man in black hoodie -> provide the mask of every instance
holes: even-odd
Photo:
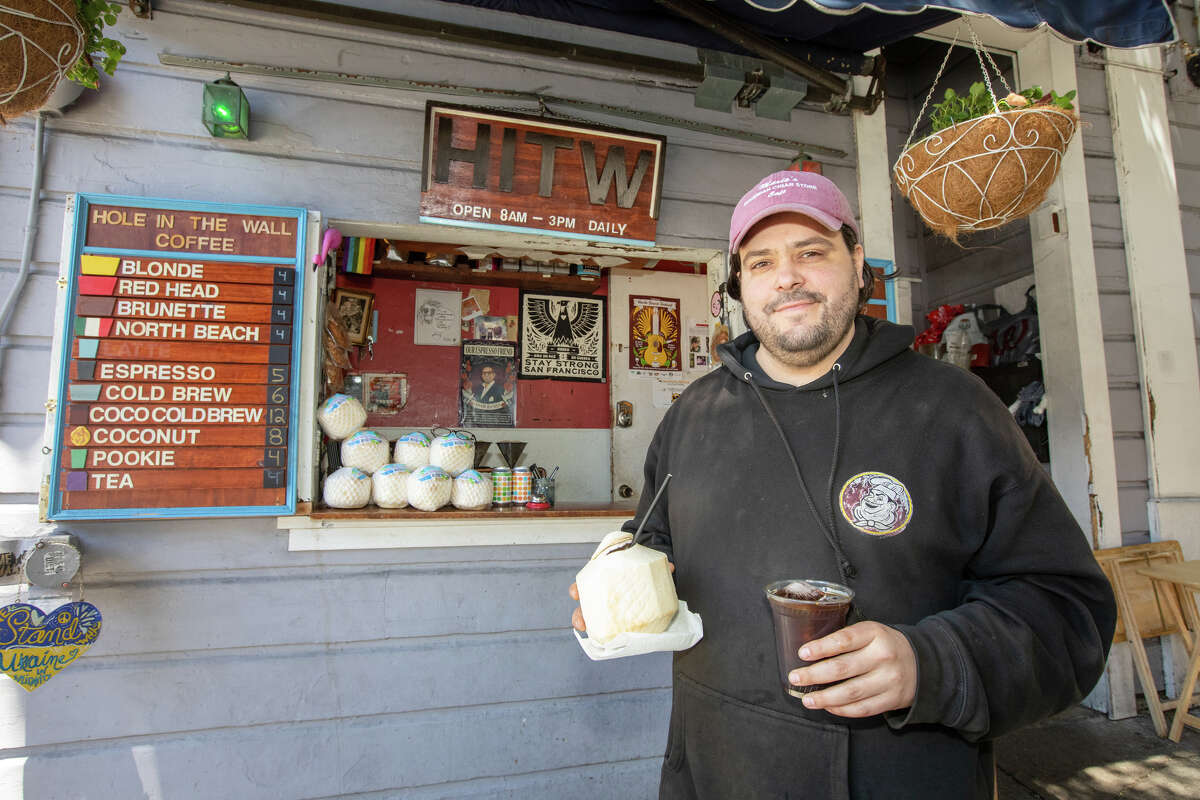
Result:
[[[667,412],[649,447],[639,515],[623,527],[633,532],[667,472],[674,478],[645,524],[650,544],[673,561],[678,594],[704,619],[705,638],[674,658],[673,706],[659,798],[990,798],[996,791],[992,739],[1077,703],[1101,675],[1115,623],[1114,598],[1079,527],[1000,400],[968,372],[914,353],[912,329],[858,315],[872,288],[850,203],[831,181],[811,173],[781,172],[768,176],[740,200],[732,218],[730,295],[742,301],[750,332],[719,348],[723,368],[693,383]],[[788,675],[793,686],[835,684],[797,698],[786,693],[778,672],[771,615],[762,586],[782,578],[824,579],[846,584],[856,592],[850,625],[801,649],[802,659],[818,662]],[[572,624],[583,630],[585,621],[576,609]]]

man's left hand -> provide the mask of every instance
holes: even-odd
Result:
[[[807,694],[802,699],[806,707],[825,711],[842,717],[865,717],[908,707],[912,704],[916,691],[917,673],[915,654],[906,637],[897,630],[876,622],[860,622],[804,645],[800,650],[802,660],[819,662],[790,672],[789,679],[793,685],[818,685],[839,682],[834,686]]]

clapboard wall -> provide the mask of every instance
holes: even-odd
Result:
[[[405,797],[624,798],[653,796],[665,741],[670,679],[667,655],[592,664],[569,633],[567,586],[592,549],[585,546],[461,548],[292,553],[272,520],[69,523],[85,547],[84,593],[104,613],[104,632],[89,653],[33,694],[0,680],[0,797],[272,798],[354,796],[403,790]],[[849,118],[799,112],[791,125],[693,109],[691,89],[633,80],[627,69],[595,67],[260,14],[214,4],[163,0],[149,22],[122,15],[115,32],[130,48],[116,75],[60,119],[48,120],[46,170],[33,274],[21,297],[0,382],[0,519],[11,536],[45,532],[35,508],[65,198],[75,191],[305,206],[337,219],[410,224],[416,223],[424,103],[439,95],[236,75],[253,107],[251,142],[221,142],[207,137],[199,123],[201,84],[217,74],[160,66],[159,51],[463,85],[532,90],[675,114],[843,148],[852,138]],[[669,140],[659,243],[723,249],[731,205],[763,174],[786,166],[793,152],[614,118],[595,121],[666,134]],[[32,122],[22,118],[0,129],[0,291],[12,285],[18,262],[32,170]],[[647,48],[629,38],[521,19],[521,32],[615,48]],[[823,157],[827,173],[854,194],[853,162]],[[485,28],[514,22],[493,12],[472,11],[466,20]],[[52,605],[57,599],[8,585],[0,595]],[[693,59],[688,49],[655,44],[654,55]],[[405,13],[437,13],[438,3],[413,2]]]
[[[1140,544],[1149,540],[1148,509],[1149,489],[1139,373],[1134,335],[1128,276],[1116,172],[1103,52],[1090,53],[1084,48],[1077,48],[1076,69],[1081,126],[1077,135],[1083,145],[1105,357],[1116,461],[1122,545]]]
[[[1197,333],[1197,351],[1200,358],[1200,90],[1186,78],[1179,49],[1167,61],[1168,70],[1177,70],[1174,76],[1168,83],[1168,111],[1175,164],[1194,325]],[[1197,17],[1193,10],[1181,4],[1174,9],[1180,37],[1194,48],[1200,43],[1200,33],[1197,29]]]

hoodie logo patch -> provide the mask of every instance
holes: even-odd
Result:
[[[840,507],[845,520],[859,530],[872,536],[892,536],[903,531],[911,519],[913,512],[913,503],[907,488],[896,478],[881,472],[864,472],[851,477],[843,486],[840,493]]]

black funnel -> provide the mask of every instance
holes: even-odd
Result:
[[[526,446],[526,442],[507,441],[505,442],[497,442],[497,446],[506,465],[511,468],[517,464]]]
[[[478,469],[481,465],[485,458],[488,450],[491,444],[490,442],[475,440],[474,461],[473,468]]]

